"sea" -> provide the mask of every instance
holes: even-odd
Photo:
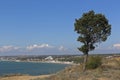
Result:
[[[7,73],[7,75],[12,74],[21,74],[36,75],[42,75],[53,74],[63,69],[68,66],[70,65],[66,64],[62,64],[50,63],[40,63],[26,62],[18,62],[4,61],[0,61],[0,76],[6,75]]]

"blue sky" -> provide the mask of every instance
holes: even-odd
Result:
[[[119,38],[120,30],[120,22],[119,24],[120,18],[120,12],[119,5],[120,1],[118,0],[99,0],[101,1],[95,0],[1,0],[0,3],[0,55],[28,55],[55,54],[81,54],[77,49],[81,44],[78,42],[76,40],[78,36],[76,32],[74,32],[74,23],[76,18],[81,18],[82,14],[91,10],[93,10],[97,13],[101,13],[105,15],[109,22],[112,26],[112,31],[111,35],[106,42],[102,43],[97,47],[95,51],[89,53],[119,53],[120,51],[120,36]]]

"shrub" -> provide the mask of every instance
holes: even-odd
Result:
[[[98,67],[102,64],[102,58],[99,56],[90,56],[88,59],[88,61],[86,65],[86,68],[89,69],[94,69]]]
[[[80,63],[83,63],[84,58],[82,57],[76,57],[74,58],[73,59],[74,63],[78,63],[76,64]]]

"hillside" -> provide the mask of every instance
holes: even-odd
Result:
[[[59,72],[52,76],[44,80],[120,80],[120,57],[115,57],[113,58],[103,59],[102,64],[101,66],[96,69],[89,70],[85,70],[87,71],[85,72],[82,71],[82,67],[81,65],[71,66],[60,72]],[[42,79],[38,79],[36,80],[40,80]]]

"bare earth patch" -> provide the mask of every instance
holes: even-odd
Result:
[[[24,76],[15,76],[5,77],[1,77],[0,80],[32,80],[38,78],[42,79],[50,76],[51,75],[46,75],[34,76],[30,76],[26,75]]]

